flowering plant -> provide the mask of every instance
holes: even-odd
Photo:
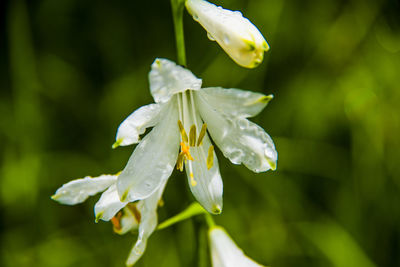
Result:
[[[185,168],[190,189],[196,199],[200,204],[164,222],[162,228],[197,214],[204,214],[210,227],[210,242],[213,266],[232,266],[230,257],[237,258],[239,266],[248,266],[246,262],[258,266],[252,260],[248,259],[221,228],[216,228],[209,214],[221,214],[223,205],[223,185],[218,162],[213,143],[220,149],[223,155],[235,164],[243,164],[255,173],[276,169],[277,155],[273,141],[262,128],[247,119],[260,113],[271,99],[273,95],[265,95],[233,88],[227,89],[219,87],[202,88],[202,80],[196,77],[190,70],[167,59],[158,58],[153,63],[149,74],[150,90],[155,102],[137,109],[124,120],[119,127],[113,147],[138,144],[123,170],[115,175],[102,175],[95,178],[87,177],[71,181],[58,189],[52,198],[62,204],[73,205],[83,202],[90,196],[103,192],[95,207],[96,220],[111,221],[115,232],[122,234],[132,231],[138,231],[138,238],[127,260],[127,265],[133,265],[143,254],[149,237],[156,229],[158,221],[157,208],[169,177],[175,167],[181,171]],[[261,63],[264,52],[269,46],[256,27],[238,13],[223,9],[202,0],[190,0],[184,1],[172,0],[180,64],[186,64],[180,20],[184,3],[193,16],[215,39],[235,62],[242,66],[251,68]],[[154,128],[141,139],[141,135],[150,127]],[[229,248],[224,256],[221,248]]]

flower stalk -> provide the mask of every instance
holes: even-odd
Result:
[[[175,34],[177,52],[178,64],[183,65],[181,66],[186,66],[186,59],[185,44],[184,40],[183,19],[183,12],[184,8],[185,0],[171,0],[171,3],[173,18]]]

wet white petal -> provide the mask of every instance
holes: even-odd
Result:
[[[257,263],[245,255],[244,253],[235,243],[224,229],[220,227],[214,227],[209,230],[210,249],[211,253],[212,263],[213,267],[233,267],[231,266],[240,267],[260,267],[264,266]]]
[[[209,212],[214,214],[218,214],[222,212],[223,202],[223,184],[219,169],[218,160],[214,151],[213,152],[213,166],[208,170],[207,163],[208,149],[212,145],[207,134],[204,137],[202,145],[197,147],[190,147],[190,153],[194,160],[190,161],[187,161],[185,169],[187,174],[189,186],[194,196],[201,205]],[[189,167],[189,162],[192,165],[193,179],[190,176],[191,171]],[[197,126],[197,130],[202,127]],[[193,181],[194,178],[195,184]]]
[[[176,99],[171,99],[162,115],[160,122],[154,127],[150,133],[145,136],[135,149],[125,168],[119,176],[117,182],[117,187],[119,195],[122,201],[127,201],[131,202],[149,197],[152,193],[156,191],[163,181],[167,179],[171,174],[174,168],[178,154],[179,144],[179,134],[177,122],[178,120],[178,113],[176,105]]]
[[[138,109],[128,116],[120,125],[117,132],[115,144],[113,146],[114,148],[118,146],[125,146],[137,143],[139,142],[139,136],[145,132],[146,128],[154,126],[159,120],[159,116],[161,109],[161,105],[157,104],[151,104],[142,107]]]
[[[142,256],[146,248],[147,244],[147,240],[154,231],[157,225],[158,221],[157,212],[157,208],[159,201],[161,197],[167,181],[165,179],[157,191],[147,198],[138,202],[137,207],[141,215],[141,220],[139,226],[139,232],[137,241],[133,247],[130,253],[126,262],[126,265],[131,266]]]
[[[260,32],[248,19],[243,17],[239,11],[233,11],[222,8],[203,0],[186,0],[186,6],[189,12],[197,22],[199,22],[208,33],[209,38],[216,41],[233,60],[238,64],[244,67],[253,68],[257,66],[262,62],[264,54],[270,47]]]
[[[237,164],[243,163],[248,168],[255,172],[263,172],[272,169],[272,170],[276,169],[277,153],[272,140],[266,132],[259,126],[244,118],[231,118],[216,111],[201,97],[196,97],[196,102],[201,115],[203,119],[208,125],[208,130],[213,140],[223,153],[225,157],[229,158],[232,163]]]
[[[115,183],[109,187],[101,196],[99,200],[95,205],[95,213],[96,221],[100,220],[108,221],[113,217],[114,217],[117,212],[125,206],[128,202],[121,202],[116,188],[116,184]]]
[[[206,101],[211,106],[219,112],[236,117],[252,117],[256,115],[262,111],[268,103],[274,96],[270,95],[267,96],[263,94],[237,89],[226,89],[219,87],[212,87],[208,88],[205,88],[194,93],[200,94]]]
[[[180,66],[171,61],[166,59],[159,58],[154,61],[151,67],[151,70],[149,74],[150,90],[153,97],[156,103],[168,101],[174,94],[185,91],[189,89],[194,90],[198,90],[201,88],[202,80],[197,78],[192,72],[187,69]]]
[[[87,198],[105,190],[116,181],[117,177],[116,175],[101,175],[101,176],[93,178],[89,176],[71,181],[59,188],[51,198],[63,204],[69,205],[73,205],[84,202]]]

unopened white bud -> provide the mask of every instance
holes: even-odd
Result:
[[[224,9],[208,2],[203,0],[186,0],[186,8],[196,21],[200,23],[207,31],[209,39],[213,41],[215,40],[234,61],[242,67],[253,68],[257,66],[262,62],[264,55],[264,51],[270,50],[268,44],[260,32],[247,18],[243,17],[241,12]]]
[[[244,254],[244,253],[235,243],[228,234],[223,228],[218,226],[213,226],[209,231],[209,238],[211,254],[212,264],[213,267],[265,267],[259,264]]]

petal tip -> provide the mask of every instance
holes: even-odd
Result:
[[[263,46],[263,49],[265,52],[270,50],[270,48],[269,44],[265,41],[262,46]]]
[[[277,165],[275,161],[270,161],[272,160],[267,159],[269,166],[270,164],[270,168],[273,172],[274,171],[277,169]]]
[[[271,93],[270,95],[260,97],[257,101],[258,102],[265,104],[269,103],[273,98],[274,97]]]
[[[50,198],[55,201],[59,201],[58,200],[61,196],[61,194],[55,194],[50,197]]]
[[[118,139],[117,139],[115,143],[112,145],[112,149],[114,149],[120,146],[123,140],[122,138]]]
[[[102,211],[103,212],[98,212],[100,213],[96,214],[95,223],[98,223],[100,219],[102,219],[104,212]]]
[[[213,214],[218,215],[222,213],[222,207],[220,205],[216,204],[214,204],[212,208],[212,212]]]

